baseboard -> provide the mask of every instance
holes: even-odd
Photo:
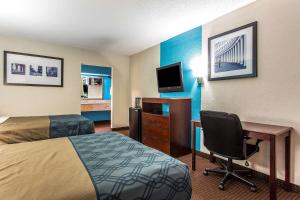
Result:
[[[294,192],[300,194],[300,186],[295,184],[291,183],[287,186],[283,180],[277,178],[276,181],[278,186],[279,186],[286,189],[286,190]],[[253,170],[255,176],[266,181],[267,183],[269,180],[269,175],[265,174],[261,172],[259,172],[255,170]],[[196,155],[200,156],[201,157],[206,159],[210,159],[210,155],[206,153],[198,151],[196,151]],[[234,163],[234,167],[238,169],[249,169],[245,167]],[[224,159],[217,157],[213,156],[215,157],[213,157],[215,161],[224,161]]]
[[[129,126],[125,126],[127,127],[122,127],[112,128],[112,131],[118,131],[129,130]]]

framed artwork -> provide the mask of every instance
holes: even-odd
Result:
[[[208,80],[218,80],[233,79],[242,78],[257,77],[257,21],[238,28],[219,34],[208,39],[208,66]]]
[[[55,57],[45,56],[23,53],[14,52],[8,51],[4,51],[4,84],[7,85],[39,86],[63,87],[63,66],[64,62],[63,58],[59,58]]]

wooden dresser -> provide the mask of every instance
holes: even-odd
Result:
[[[191,98],[142,98],[142,142],[146,145],[154,148],[174,157],[178,157],[187,154],[191,152],[191,126],[190,122],[191,118]],[[167,108],[168,112],[163,112],[163,107]]]

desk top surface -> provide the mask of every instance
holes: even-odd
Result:
[[[263,133],[278,136],[282,134],[286,133],[292,130],[292,127],[275,125],[267,124],[262,124],[260,123],[241,121],[243,130],[251,132]],[[192,120],[193,123],[196,123],[197,126],[201,126],[201,122],[198,120]]]
[[[292,130],[292,127],[282,126],[277,125],[265,124],[250,122],[242,121],[242,126],[245,131],[253,132],[264,133],[274,135],[276,136],[279,135],[286,133]]]

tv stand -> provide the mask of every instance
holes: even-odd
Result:
[[[190,125],[191,117],[191,98],[142,98],[142,142],[146,145],[154,148],[174,157],[179,157],[187,154],[191,152],[191,123]],[[163,112],[163,106],[169,106],[169,112]]]

